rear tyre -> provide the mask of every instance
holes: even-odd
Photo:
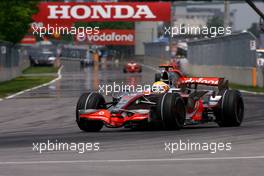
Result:
[[[185,122],[186,116],[185,105],[183,100],[179,94],[171,93],[165,93],[160,99],[157,106],[157,113],[160,118],[162,121],[163,127],[167,130],[178,130],[182,128],[183,128]]]
[[[79,117],[79,110],[90,109],[102,109],[106,108],[105,105],[105,100],[103,96],[101,94],[91,92],[93,93],[86,93],[82,94],[78,101],[76,108],[76,121],[79,128],[84,131],[89,132],[93,132],[100,131],[103,126],[103,122],[101,121],[95,121],[82,118]]]
[[[162,80],[161,79],[161,73],[156,73],[155,76],[155,82]]]
[[[236,90],[226,90],[223,94],[222,99],[220,102],[220,107],[217,112],[216,116],[217,118],[217,122],[220,127],[235,127],[240,126],[243,120],[244,114],[244,104],[243,99],[240,92]]]

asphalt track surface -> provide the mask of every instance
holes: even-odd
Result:
[[[211,176],[218,175],[233,176],[264,175],[264,96],[244,94],[245,108],[245,117],[243,125],[237,128],[221,128],[214,124],[187,127],[179,131],[137,131],[126,129],[114,129],[104,128],[101,132],[93,133],[81,132],[75,124],[75,105],[81,93],[97,89],[99,84],[110,84],[114,81],[121,83],[138,84],[146,84],[152,82],[154,75],[152,70],[144,68],[142,74],[122,74],[122,67],[112,65],[81,69],[77,63],[65,62],[62,74],[62,79],[51,85],[28,92],[12,99],[0,101],[0,176],[9,176],[54,175],[58,176],[65,175],[74,176],[78,175],[99,176],[111,175],[116,176],[132,175],[159,176],[163,175],[192,176]],[[172,153],[165,151],[165,142],[180,142],[178,140],[194,142],[228,142],[232,143],[232,150],[213,153],[209,151],[176,151]],[[46,151],[41,154],[33,149],[33,142],[48,142],[46,140],[72,143],[100,142],[100,151],[87,151],[81,155],[75,151]]]

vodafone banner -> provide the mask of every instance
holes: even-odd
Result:
[[[50,23],[64,23],[71,24],[75,22],[89,22],[96,21],[100,22],[111,21],[127,21],[131,22],[138,21],[169,21],[171,13],[171,6],[170,2],[134,2],[102,3],[94,3],[90,2],[86,3],[80,3],[72,2],[68,3],[60,2],[41,2],[39,5],[39,12],[32,17],[35,22]]]
[[[78,42],[82,42],[99,45],[134,45],[135,41],[135,31],[133,30],[101,30],[97,33],[94,33],[89,35],[81,33],[75,36],[75,40]]]

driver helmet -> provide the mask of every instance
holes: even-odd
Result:
[[[169,75],[169,73],[165,71],[162,73],[161,81],[166,84],[170,84]]]
[[[162,81],[158,81],[154,83],[153,83],[152,87],[152,91],[155,93],[163,93],[168,91],[169,89],[169,88],[168,84],[167,84]]]

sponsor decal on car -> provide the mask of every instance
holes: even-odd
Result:
[[[182,78],[179,80],[181,84],[195,83],[200,84],[216,85],[220,84],[219,83],[220,78],[219,80],[219,78],[196,78],[192,77],[190,78]]]

